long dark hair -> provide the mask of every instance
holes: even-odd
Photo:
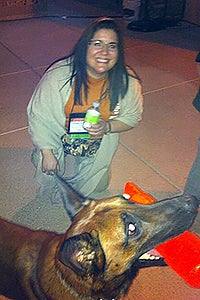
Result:
[[[123,99],[128,89],[128,73],[125,64],[124,53],[124,49],[122,36],[120,30],[118,26],[114,20],[110,18],[99,18],[92,23],[84,32],[74,47],[71,52],[65,59],[69,59],[69,62],[72,68],[72,73],[69,80],[66,82],[70,81],[71,85],[75,77],[75,87],[74,104],[82,104],[81,93],[80,93],[82,85],[84,88],[84,92],[87,98],[88,91],[87,78],[87,65],[86,58],[87,54],[88,44],[98,30],[103,29],[111,29],[116,33],[118,41],[118,57],[117,61],[111,70],[108,71],[108,87],[110,98],[110,109],[113,110],[118,102],[120,95]]]

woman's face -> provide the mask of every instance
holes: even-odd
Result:
[[[99,79],[105,77],[105,76],[109,70],[113,68],[113,67],[117,61],[118,57],[118,41],[116,33],[111,29],[99,29],[94,35],[88,46],[86,61],[87,61],[87,72],[91,77]]]

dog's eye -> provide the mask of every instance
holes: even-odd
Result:
[[[134,224],[133,223],[129,223],[128,228],[128,235],[131,236],[135,234],[136,230],[136,228]]]
[[[121,215],[122,220],[124,224],[125,232],[125,245],[128,243],[129,239],[138,239],[142,232],[142,225],[138,217],[135,215],[128,212],[123,212]]]

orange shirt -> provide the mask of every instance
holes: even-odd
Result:
[[[95,79],[91,77],[89,77],[88,82],[88,97],[86,102],[83,86],[81,90],[82,101],[83,105],[74,105],[74,94],[75,84],[73,84],[71,93],[68,102],[66,103],[64,111],[65,111],[66,119],[66,129],[68,125],[68,120],[70,113],[81,113],[85,112],[89,109],[88,108],[92,106],[93,102],[100,102],[99,111],[100,109],[100,118],[106,121],[108,121],[110,116],[110,102],[109,93],[105,93],[106,90],[108,85],[105,79]]]

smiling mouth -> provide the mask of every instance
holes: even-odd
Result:
[[[95,60],[99,63],[108,63],[110,61],[107,59],[101,59],[99,58]]]
[[[148,251],[139,257],[137,261],[139,265],[139,268],[143,268],[157,266],[166,266],[166,264],[164,259],[155,249],[151,249],[153,250]]]
[[[162,257],[155,249],[151,249],[153,250],[148,251],[139,257],[140,260],[157,260],[161,258]]]

